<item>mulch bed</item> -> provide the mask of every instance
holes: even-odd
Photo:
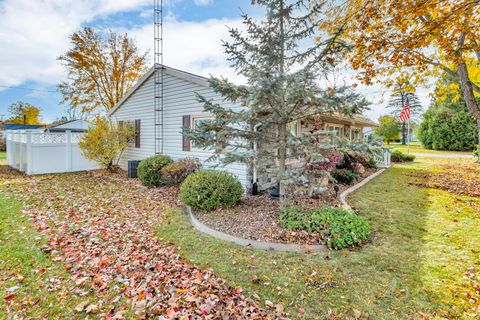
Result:
[[[180,319],[284,319],[283,308],[274,306],[268,310],[261,308],[258,302],[244,296],[241,289],[230,286],[210,270],[202,270],[188,264],[182,260],[174,246],[163,244],[155,233],[155,226],[159,224],[168,206],[177,204],[176,188],[145,189],[137,180],[127,180],[124,174],[106,174],[102,172],[38,176],[26,176],[1,165],[0,172],[0,190],[25,201],[25,214],[29,216],[39,232],[47,238],[48,244],[43,248],[53,260],[61,262],[72,277],[58,284],[55,289],[61,297],[81,296],[93,291],[97,299],[88,305],[80,305],[75,308],[79,317],[86,318],[120,319],[129,318],[148,319],[153,318]],[[27,304],[22,297],[13,297],[9,302],[9,318],[24,318],[23,313]]]
[[[294,231],[285,229],[280,226],[278,215],[280,210],[278,200],[272,199],[269,195],[264,194],[257,196],[244,196],[241,200],[234,208],[224,209],[218,209],[212,212],[203,212],[195,213],[195,215],[200,221],[213,229],[241,238],[253,240],[283,243],[290,243],[312,245],[322,243],[322,236],[318,234],[310,234],[304,231]],[[331,206],[341,206],[339,198],[335,196],[335,192],[331,183],[328,190],[319,198],[315,199],[308,197],[297,197],[289,202],[302,208],[313,209],[328,205]],[[357,183],[379,170],[375,169],[366,169],[366,172],[358,179]],[[340,191],[337,195],[352,186],[339,184]]]

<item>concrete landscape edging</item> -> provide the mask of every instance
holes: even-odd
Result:
[[[187,212],[189,216],[190,222],[196,230],[221,240],[231,242],[244,247],[249,247],[257,249],[266,250],[270,250],[284,252],[317,252],[328,251],[327,247],[323,245],[307,245],[291,244],[287,244],[272,242],[258,241],[249,239],[239,238],[225,233],[220,231],[215,230],[209,227],[198,220],[193,213],[191,208],[187,206]]]
[[[351,210],[353,211],[352,207],[347,203],[346,197],[366,184],[370,181],[378,176],[383,173],[386,169],[384,168],[380,170],[369,176],[363,180],[359,183],[343,191],[340,195],[340,201],[345,209]]]
[[[274,242],[258,241],[249,239],[239,238],[220,231],[214,230],[200,221],[198,219],[193,213],[191,206],[186,209],[191,225],[198,231],[218,239],[234,243],[241,246],[264,250],[270,250],[284,252],[322,252],[330,250],[324,245],[310,245],[288,244]],[[346,200],[348,195],[357,190],[385,171],[385,169],[381,169],[354,186],[344,191],[340,195],[340,200],[343,207],[349,210],[353,210]]]

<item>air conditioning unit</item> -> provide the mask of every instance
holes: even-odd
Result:
[[[137,178],[137,170],[139,163],[140,165],[141,160],[129,160],[128,163],[128,178]]]

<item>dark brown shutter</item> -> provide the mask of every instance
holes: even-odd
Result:
[[[118,121],[119,128],[122,129],[123,129],[124,123],[124,121]]]
[[[141,125],[141,121],[142,120],[139,119],[135,120],[135,148],[140,148],[140,137],[141,129],[140,131]]]
[[[183,130],[190,130],[191,122],[191,116],[189,115],[184,115],[183,118]],[[183,151],[190,151],[190,141],[188,138],[185,134],[183,134],[182,147]]]

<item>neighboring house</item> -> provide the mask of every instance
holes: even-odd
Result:
[[[217,165],[218,163],[205,162],[213,153],[198,148],[182,135],[182,127],[190,128],[212,117],[204,111],[202,104],[198,102],[197,93],[218,103],[237,111],[242,110],[240,106],[227,102],[209,87],[208,79],[203,77],[165,66],[164,70],[163,117],[163,154],[168,155],[175,159],[190,157],[199,158],[206,167]],[[126,168],[129,160],[141,160],[155,153],[154,91],[153,67],[112,109],[109,113],[109,117],[123,125],[131,125],[135,130],[136,136],[130,147],[124,154],[120,162],[121,167]],[[314,126],[318,130],[331,130],[335,135],[355,141],[362,142],[364,136],[363,127],[376,127],[377,123],[359,116],[348,117],[335,114],[323,114],[318,117],[321,123],[308,121],[291,123],[290,128],[291,133],[295,135],[301,135],[310,131]],[[251,190],[252,170],[247,165],[239,163],[222,167],[236,176],[247,190]],[[259,170],[259,191],[274,186],[274,182],[268,173],[271,164],[265,164],[263,170]]]
[[[45,126],[39,125],[30,125],[16,124],[0,123],[0,138],[4,139],[4,132],[6,131],[27,130],[40,130]]]
[[[86,132],[92,125],[91,123],[85,120],[73,120],[55,124],[48,127],[45,131],[48,132],[64,132],[68,131],[75,132]]]

